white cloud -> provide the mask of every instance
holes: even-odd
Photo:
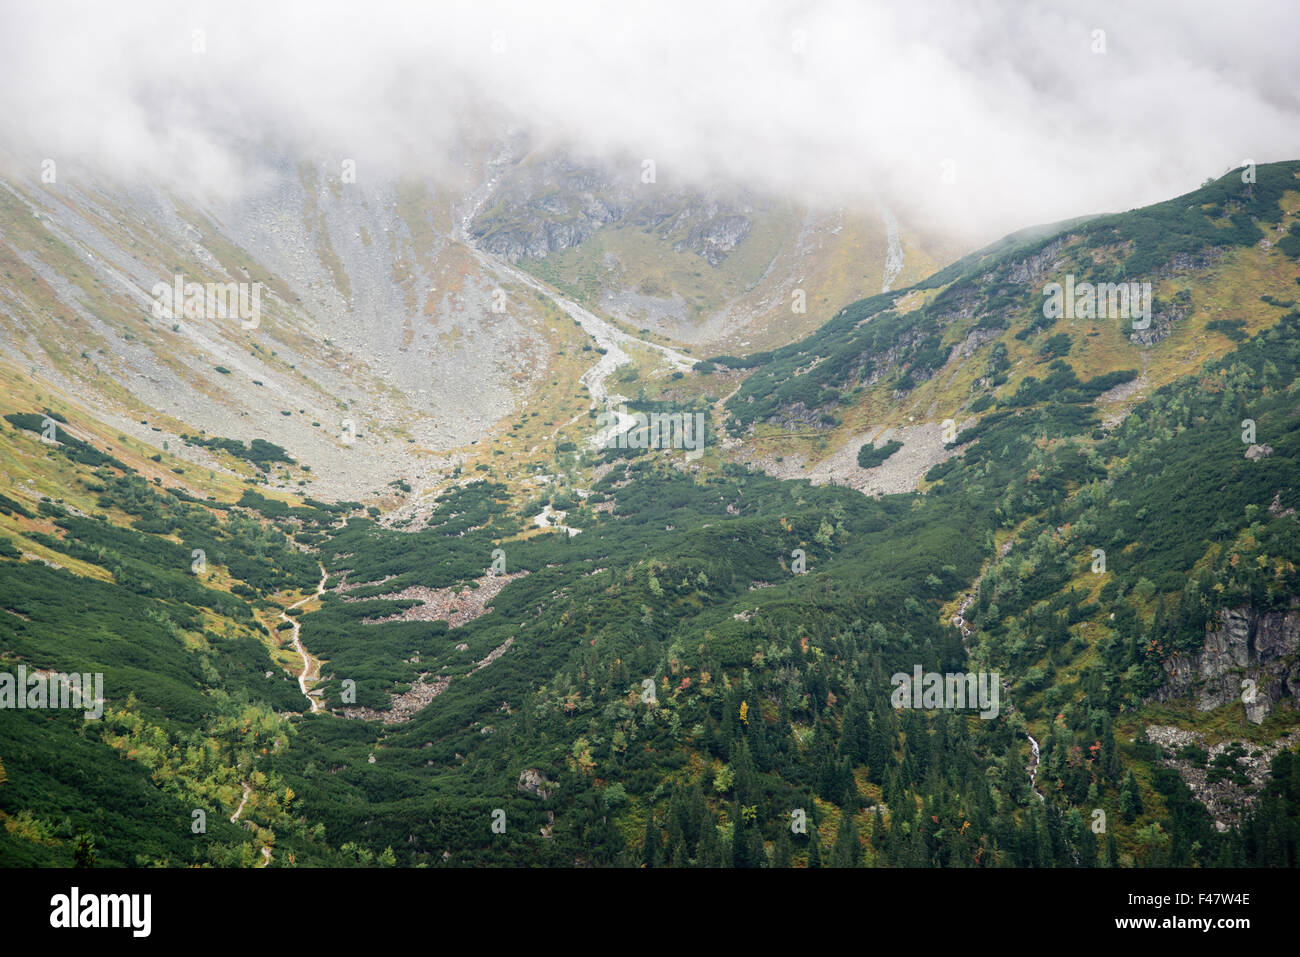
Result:
[[[1261,162],[1300,157],[1300,67],[1294,54],[1300,11],[1283,0],[1242,5],[1201,0],[1061,6],[997,0],[884,4],[763,0],[528,3],[256,2],[107,4],[88,2],[9,5],[0,13],[0,144],[24,155],[81,158],[120,173],[158,177],[220,191],[236,189],[250,177],[249,163],[270,155],[355,158],[359,173],[436,172],[454,163],[456,140],[490,117],[492,131],[508,120],[589,153],[655,158],[660,182],[724,177],[799,197],[856,205],[875,192],[946,229],[967,229],[986,237],[1031,223],[1152,202],[1192,187],[1247,157]],[[1105,30],[1106,53],[1092,53],[1095,29]],[[941,182],[944,160],[954,163],[956,182]],[[795,30],[806,36],[806,53],[794,53]],[[198,29],[207,52],[192,52]]]

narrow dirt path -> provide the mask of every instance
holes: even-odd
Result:
[[[251,792],[251,785],[247,783],[243,783],[243,792],[241,800],[236,810],[230,819],[231,823],[237,823],[243,811]]]
[[[252,790],[251,784],[245,782],[243,785],[243,793],[238,807],[230,819],[232,824],[238,824]],[[266,866],[270,864],[272,860],[272,855],[269,847],[263,846],[261,850],[263,861],[260,866]]]
[[[318,681],[320,662],[307,651],[300,638],[301,624],[294,616],[287,613],[323,595],[328,574],[320,562],[321,578],[314,593],[291,605],[280,614],[281,619],[290,623],[292,627],[292,641],[303,662],[303,667],[298,679],[300,689],[309,702],[313,713],[322,711],[320,703],[307,686],[308,681]]]
[[[298,682],[302,693],[310,703],[312,713],[320,712],[322,708],[312,691],[308,689],[308,682],[318,682],[320,662],[309,653],[303,644],[300,637],[301,627],[296,617],[290,616],[288,612],[320,597],[324,592],[328,574],[322,563],[318,562],[321,572],[321,578],[314,593],[303,598],[289,606],[279,614],[281,621],[288,622],[292,628],[292,642],[303,663],[302,670],[298,676]],[[263,625],[271,636],[278,642],[280,637],[274,628],[264,622]]]

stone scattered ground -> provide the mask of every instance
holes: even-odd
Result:
[[[406,723],[427,706],[450,686],[452,679],[446,675],[433,677],[428,673],[421,673],[406,692],[390,695],[390,708],[382,711],[363,706],[356,706],[340,709],[344,717],[372,721],[379,721],[388,725]],[[501,657],[513,644],[513,638],[508,638],[504,643],[496,648],[475,665],[467,674],[472,674],[488,666]]]
[[[508,638],[504,643],[496,648],[475,665],[469,673],[472,674],[486,667],[494,662],[502,656],[513,644],[513,638]]]
[[[1121,423],[1135,405],[1146,398],[1146,393],[1149,387],[1149,379],[1147,371],[1149,359],[1145,351],[1141,354],[1142,372],[1136,379],[1116,386],[1098,396],[1095,403],[1100,412],[1103,428],[1111,429]]]
[[[494,598],[512,581],[527,576],[527,571],[502,575],[487,574],[476,580],[478,588],[463,587],[458,591],[452,588],[435,589],[422,586],[411,586],[398,592],[377,596],[383,600],[415,599],[419,603],[395,615],[366,620],[366,624],[395,621],[447,621],[449,628],[459,627],[487,613]],[[405,723],[447,689],[453,679],[443,675],[434,676],[426,672],[419,675],[406,692],[390,695],[390,708],[382,711],[363,706],[353,706],[340,709],[345,717],[391,724]],[[514,643],[511,637],[473,666],[469,675],[495,662]],[[360,585],[340,584],[337,590],[344,593]],[[459,644],[457,650],[466,650],[467,645]]]
[[[535,526],[544,529],[552,529],[564,531],[571,537],[577,536],[582,530],[562,524],[567,515],[567,511],[554,510],[549,504],[533,519]]]
[[[44,282],[15,288],[0,315],[0,351],[21,365],[42,369],[53,388],[95,406],[99,419],[121,434],[159,446],[164,440],[185,468],[221,471],[220,458],[180,441],[182,431],[242,439],[262,438],[284,447],[311,471],[271,469],[270,487],[334,500],[366,497],[401,476],[417,489],[438,486],[461,459],[452,453],[513,414],[541,387],[554,346],[532,296],[442,233],[411,233],[396,184],[373,178],[326,202],[319,197],[332,172],[320,166],[309,173],[287,165],[236,199],[204,207],[202,226],[189,222],[189,207],[154,186],[121,203],[126,187],[109,179],[81,176],[67,187],[67,203],[33,191],[17,198],[78,266],[71,271],[24,247],[13,250]],[[259,325],[251,330],[221,319],[150,320],[153,284],[172,277],[173,266],[188,279],[247,281],[251,276],[274,277],[263,291]],[[225,244],[241,251],[239,265],[218,262],[210,251]],[[30,323],[69,309],[82,325],[42,320],[36,336]],[[109,222],[92,213],[106,202],[129,222]],[[498,287],[512,296],[506,312],[492,309]],[[342,422],[351,419],[357,441],[345,445]],[[82,349],[91,338],[104,344],[92,357]],[[136,247],[140,235],[152,237],[147,251]]]
[[[456,628],[485,614],[494,598],[512,581],[525,576],[527,571],[502,575],[485,575],[476,580],[479,587],[444,588],[438,589],[421,586],[411,586],[398,592],[377,596],[378,600],[416,600],[420,603],[393,615],[365,620],[366,624],[397,621],[447,621],[450,628]]]
[[[1178,771],[1196,799],[1206,807],[1221,833],[1240,822],[1241,815],[1255,804],[1257,794],[1267,778],[1271,761],[1281,750],[1292,748],[1300,739],[1300,731],[1294,731],[1267,746],[1260,746],[1245,742],[1226,741],[1208,746],[1202,734],[1168,726],[1153,725],[1147,727],[1148,739],[1165,750],[1163,764]],[[1227,750],[1234,743],[1242,743],[1246,754],[1237,761],[1252,785],[1248,789],[1229,780],[1222,780],[1212,783],[1208,781],[1209,768],[1217,756]],[[1207,767],[1197,766],[1188,759],[1177,756],[1179,751],[1188,744],[1194,744],[1208,751]]]
[[[427,674],[420,674],[406,693],[390,695],[390,708],[384,712],[362,706],[354,706],[341,709],[341,713],[346,717],[371,721],[380,721],[386,724],[396,724],[408,722],[416,714],[450,686],[451,678],[444,676],[439,676],[433,679]]]
[[[948,446],[942,440],[943,430],[938,422],[874,430],[855,436],[837,450],[814,465],[806,466],[801,458],[786,455],[780,463],[771,454],[753,462],[770,475],[783,479],[809,479],[813,485],[835,484],[844,485],[870,495],[893,494],[915,491],[923,475],[936,465],[964,451],[970,445]],[[903,442],[903,446],[876,468],[862,469],[857,464],[858,449],[866,442],[878,446],[892,439]],[[959,423],[958,431],[974,424],[974,419]]]

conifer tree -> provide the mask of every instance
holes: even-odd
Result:
[[[1121,815],[1125,823],[1133,823],[1137,816],[1142,813],[1143,808],[1137,783],[1132,770],[1130,769],[1122,787],[1120,795],[1120,805]]]
[[[809,841],[808,864],[808,869],[820,869],[822,866],[821,855],[819,846],[820,842],[815,824],[809,832]]]
[[[845,807],[841,815],[841,820],[831,858],[832,866],[838,868],[858,866],[861,860],[861,848],[854,818],[854,803],[850,801]]]
[[[659,828],[652,813],[647,816],[645,832],[642,849],[641,862],[645,867],[659,867],[663,861],[663,855]]]
[[[773,868],[785,869],[791,867],[792,849],[789,829],[783,827],[775,844],[772,864]]]
[[[717,832],[717,828],[711,816],[708,816],[702,825],[697,854],[697,860],[700,867],[715,868],[723,866],[721,842]]]

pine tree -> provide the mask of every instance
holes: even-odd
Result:
[[[86,832],[81,832],[77,837],[74,848],[74,868],[94,868],[96,861],[95,849],[93,836]]]
[[[847,757],[841,759],[837,764],[836,787],[838,800],[842,802],[852,802],[856,803],[857,793],[856,781],[853,775],[850,761]]]
[[[874,807],[871,837],[871,843],[877,852],[883,852],[887,849],[888,837],[880,805],[878,804]]]
[[[660,831],[652,813],[647,818],[641,857],[641,862],[644,866],[653,868],[661,865],[663,860]]]
[[[1079,858],[1079,866],[1087,868],[1097,867],[1098,841],[1090,826],[1084,826],[1080,835],[1078,854]]]
[[[841,731],[840,754],[850,759],[853,765],[867,763],[870,747],[870,735],[865,708],[858,697],[854,696],[847,704]]]
[[[1119,866],[1119,859],[1117,843],[1113,833],[1108,831],[1104,845],[1103,867],[1113,868]]]
[[[721,842],[718,835],[716,826],[710,815],[701,826],[701,835],[696,856],[699,866],[710,868],[723,867]]]
[[[762,840],[755,840],[757,828],[753,822],[746,820],[743,807],[738,801],[733,807],[732,848],[732,866],[736,868],[752,868],[762,866]]]
[[[1132,770],[1130,769],[1122,787],[1120,795],[1120,807],[1121,815],[1125,823],[1131,824],[1143,810],[1142,804],[1136,780]]]
[[[706,801],[702,785],[702,779],[697,779],[689,793],[687,801],[687,822],[685,831],[688,842],[692,841],[698,844],[706,828],[714,828],[714,823]]]
[[[1112,723],[1108,715],[1105,721],[1102,741],[1103,747],[1103,772],[1110,781],[1116,781],[1122,769],[1117,746],[1115,741]]]
[[[924,831],[918,817],[911,825],[912,834],[908,849],[907,867],[928,867],[932,865],[925,839]]]
[[[1036,856],[1032,866],[1039,868],[1046,868],[1053,865],[1052,842],[1048,827],[1047,815],[1041,812],[1040,804],[1040,812],[1035,815],[1034,826],[1035,830],[1034,841]]]
[[[667,839],[662,855],[663,859],[670,866],[679,866],[675,862],[686,856],[686,847],[687,843],[682,823],[683,807],[679,799],[675,798],[669,810],[667,829]]]
[[[820,869],[822,866],[821,855],[819,846],[820,842],[816,825],[813,826],[809,833],[809,841],[808,864],[808,869]]]
[[[831,858],[832,866],[837,868],[854,867],[858,866],[861,860],[861,848],[855,822],[852,803],[846,805],[841,815],[841,820]]]
[[[747,742],[742,740],[737,748],[733,749],[733,759],[731,767],[734,774],[734,794],[741,805],[752,805],[758,803],[761,797],[758,779]]]
[[[772,866],[783,869],[791,867],[792,855],[792,847],[788,828],[783,827],[775,844]]]
[[[868,744],[866,760],[868,767],[868,781],[877,784],[884,784],[892,755],[892,732],[885,718],[877,714],[873,719],[868,735]]]

